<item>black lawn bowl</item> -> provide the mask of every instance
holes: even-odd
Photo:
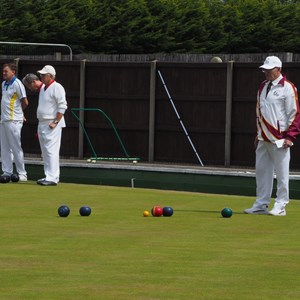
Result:
[[[0,178],[0,182],[3,183],[9,183],[11,179],[11,177],[7,175],[1,175]]]
[[[10,179],[11,179],[12,182],[18,182],[19,180],[19,175],[17,174],[12,174]]]

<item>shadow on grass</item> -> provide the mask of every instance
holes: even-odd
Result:
[[[182,210],[176,209],[176,212],[187,212],[191,213],[189,212],[200,213],[208,213],[217,214],[215,213],[219,214],[221,213],[221,209],[220,211],[212,210]],[[240,214],[244,215],[244,213],[242,212],[237,212],[233,211],[233,214]]]

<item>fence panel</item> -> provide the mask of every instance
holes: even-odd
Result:
[[[208,63],[171,63],[157,62],[157,67],[161,72],[180,116],[202,160],[205,165],[224,165],[225,142],[227,63],[212,64]],[[148,160],[149,137],[150,63],[108,63],[86,62],[85,79],[84,108],[101,108],[114,123],[130,156],[140,157],[144,161]],[[257,89],[264,76],[258,68],[259,63],[233,63],[231,138],[231,166],[254,166],[255,156],[253,142],[256,132],[256,121],[255,110]],[[161,162],[199,164],[174,111],[160,79],[157,74],[156,79],[156,97],[155,118],[154,161]],[[80,107],[80,88],[81,69],[80,62],[48,61],[30,61],[20,60],[18,74],[20,79],[30,72],[35,73],[46,64],[52,64],[57,72],[57,79],[66,89],[68,108],[65,116],[67,125],[63,133],[61,152],[62,157],[77,157],[78,151],[79,124],[71,113],[71,109]],[[109,122],[99,113],[85,112],[85,126],[98,156],[113,157],[120,157],[124,154]],[[36,93],[27,91],[30,104],[25,113],[27,121],[23,126],[22,137],[23,148],[26,155],[40,155],[39,143],[36,135],[37,127],[36,113],[38,97]],[[283,72],[300,89],[300,63],[284,63]],[[300,146],[300,137],[292,148],[291,169],[300,168],[300,158],[298,154]],[[87,142],[84,141],[84,158],[92,155]],[[0,60],[1,65],[8,60]]]
[[[161,72],[179,114],[189,134],[200,157],[204,164],[224,164],[224,139],[225,117],[226,89],[226,64],[175,64],[159,63],[157,67]],[[156,119],[155,160],[160,161],[172,161],[188,163],[198,163],[197,158],[193,151],[174,111],[167,95],[159,78],[157,78]]]
[[[236,166],[241,165],[254,165],[255,154],[254,147],[254,139],[256,135],[256,95],[258,87],[263,78],[263,73],[258,69],[258,65],[254,64],[234,64],[233,79],[233,88],[232,111],[232,125],[231,164]]]
[[[149,107],[150,64],[124,63],[86,63],[86,108],[98,108],[104,111],[107,116],[112,120],[129,155],[136,157],[140,157],[144,160],[147,160],[148,142]],[[123,157],[124,153],[116,137],[110,124],[105,117],[97,112],[85,112],[85,126],[98,156],[113,157]],[[90,153],[87,143],[84,150],[85,156]]]

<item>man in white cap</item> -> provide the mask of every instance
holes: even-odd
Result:
[[[268,214],[276,216],[285,216],[286,212],[285,208],[289,201],[289,176],[290,148],[300,131],[300,112],[296,87],[281,74],[282,63],[278,57],[274,56],[268,56],[260,67],[265,74],[266,80],[262,82],[257,95],[257,107],[256,111],[257,117],[257,135],[255,140],[256,154],[256,187],[257,197],[255,202],[251,208],[243,211],[248,214]],[[270,203],[273,186],[274,171],[276,171],[277,187],[277,193],[273,209],[269,212],[268,207]]]
[[[65,91],[62,85],[55,81],[56,72],[53,66],[47,65],[37,72],[40,74],[42,85],[39,86],[39,99],[37,111],[37,117],[39,121],[38,128],[38,135],[44,163],[44,168],[45,178],[39,179],[37,183],[44,186],[55,186],[59,181],[60,174],[59,155],[61,143],[62,130],[65,126],[64,114],[67,108],[67,104]]]

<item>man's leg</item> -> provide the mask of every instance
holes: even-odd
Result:
[[[270,154],[270,146],[272,147],[273,145],[267,142],[259,141],[256,151],[256,193],[257,195],[256,200],[252,207],[252,208],[244,210],[245,213],[254,214],[268,214],[268,210],[267,208],[270,202],[273,187],[274,165],[272,158]]]
[[[272,155],[272,148],[277,147],[270,143],[260,141],[257,148],[256,153],[256,186],[257,198],[256,203],[259,205],[269,205],[271,198],[273,188],[274,176],[274,163]]]
[[[1,151],[2,165],[2,169],[3,173],[7,175],[11,175],[13,172],[13,163],[10,145],[9,140],[9,123],[11,122],[3,122],[1,125]]]
[[[281,148],[274,151],[274,157],[276,173],[277,183],[277,192],[274,207],[270,213],[274,215],[286,215],[285,207],[289,201],[289,175],[290,153],[290,149],[285,149]]]
[[[43,126],[43,130],[39,130],[39,134],[40,142],[44,164],[44,169],[46,177],[46,181],[57,183],[59,182],[60,171],[59,160],[59,156],[61,140],[62,129],[61,127],[57,127],[53,129],[50,129],[49,126]]]
[[[24,158],[23,150],[21,144],[21,131],[23,126],[23,122],[8,122],[9,124],[9,129],[7,133],[9,139],[9,143],[13,154],[13,159],[16,166],[17,172],[22,180],[27,180],[27,173],[25,169]]]

